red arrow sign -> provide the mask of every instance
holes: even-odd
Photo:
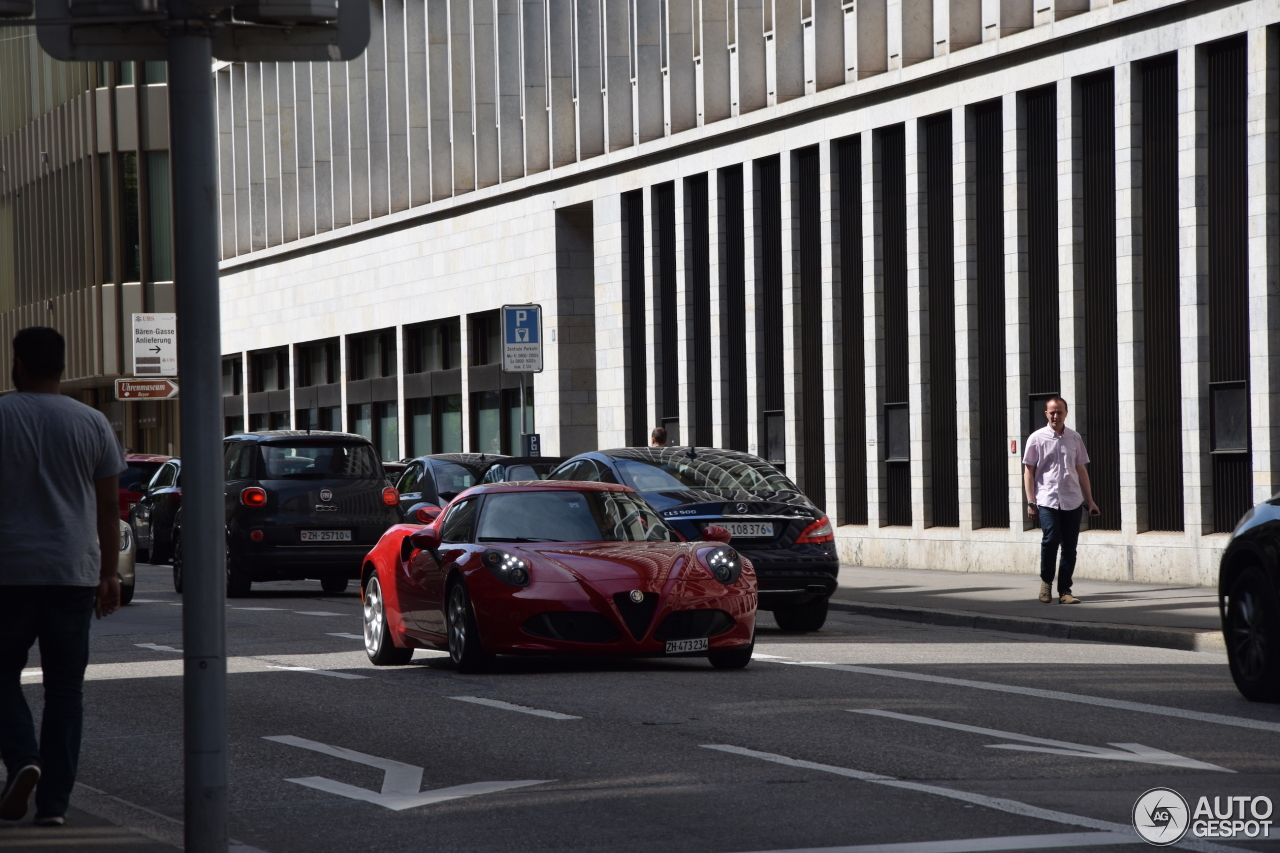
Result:
[[[174,381],[167,379],[151,379],[147,380],[127,379],[116,379],[115,384],[115,396],[117,400],[172,399],[178,397],[179,387]]]

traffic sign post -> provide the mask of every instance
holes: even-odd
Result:
[[[176,313],[133,313],[133,349],[134,375],[139,375],[177,376],[177,346]]]
[[[502,353],[502,371],[510,373],[519,373],[521,381],[521,454],[529,457],[540,456],[540,436],[527,431],[526,381],[525,374],[529,372],[540,373],[543,369],[541,306],[534,304],[520,305],[504,305],[501,311],[503,348]]]

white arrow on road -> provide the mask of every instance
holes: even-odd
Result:
[[[1153,764],[1199,770],[1208,770],[1231,773],[1237,771],[1134,743],[1109,743],[1111,749],[1070,743],[921,717],[874,709],[847,709],[853,713],[872,715],[1023,742],[1019,744],[987,744],[989,748],[1045,753],[1070,756]]]
[[[534,780],[479,782],[428,791],[421,791],[424,768],[288,735],[263,737],[267,740],[310,750],[356,763],[384,770],[384,779],[380,793],[321,777],[290,778],[286,781],[353,799],[372,803],[396,811],[472,796],[546,783],[553,780]]]

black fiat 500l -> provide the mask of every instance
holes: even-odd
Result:
[[[799,632],[819,630],[826,620],[829,596],[836,589],[838,565],[832,526],[825,515],[780,471],[757,456],[737,451],[698,447],[634,447],[586,453],[570,458],[553,472],[549,479],[619,483],[633,488],[687,540],[696,540],[707,525],[719,525],[731,531],[733,546],[747,556],[755,567],[759,586],[759,609],[772,611],[780,629]]]
[[[1237,525],[1221,558],[1218,591],[1225,643],[1232,677],[1241,694],[1251,701],[1280,702],[1280,494],[1250,509]]]
[[[380,460],[369,440],[359,435],[333,432],[271,431],[233,436],[224,442],[224,459],[227,547],[227,595],[246,596],[253,582],[284,580],[319,579],[325,592],[343,592],[350,579],[358,577],[363,557],[389,527],[399,521],[399,494],[388,484]],[[174,556],[174,584],[182,592],[182,546],[180,529]]]

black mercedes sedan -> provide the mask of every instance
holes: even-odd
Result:
[[[795,632],[817,631],[825,622],[830,596],[836,588],[839,563],[836,552],[833,529],[827,517],[781,471],[758,457],[744,452],[703,447],[634,447],[583,453],[569,459],[552,472],[549,479],[619,483],[633,488],[687,540],[697,540],[705,527],[715,524],[730,530],[733,545],[750,559],[757,572],[760,610],[771,610],[781,630]]]
[[[319,579],[325,592],[336,593],[345,590],[350,579],[358,578],[363,558],[388,528],[400,521],[399,494],[387,481],[383,467],[370,440],[360,435],[335,432],[278,430],[232,436],[224,441],[224,460],[227,549],[227,596],[245,596],[254,582],[285,580]],[[173,572],[175,590],[182,592],[182,540],[180,519],[176,528]]]
[[[1233,531],[1220,562],[1218,591],[1225,643],[1232,677],[1241,694],[1251,701],[1280,702],[1280,494],[1248,511]]]

